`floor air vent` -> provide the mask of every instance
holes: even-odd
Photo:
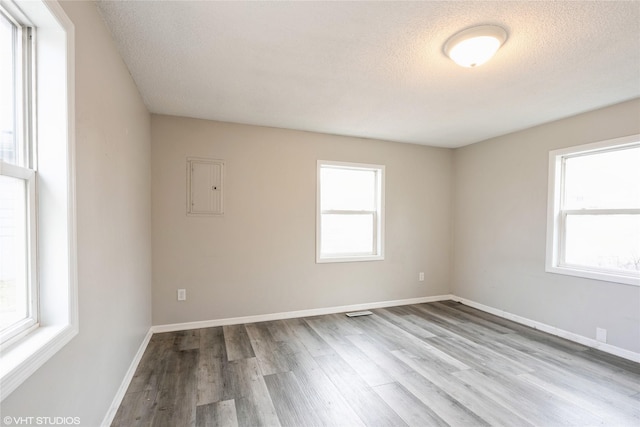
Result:
[[[351,317],[356,317],[369,315],[374,314],[370,311],[358,311],[356,312],[352,312],[346,313],[346,316]]]

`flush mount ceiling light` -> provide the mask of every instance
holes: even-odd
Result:
[[[507,34],[505,30],[499,26],[489,25],[483,25],[464,30],[454,35],[448,39],[444,46],[444,51],[446,55],[459,65],[466,67],[476,67],[488,61],[497,51],[507,39]]]

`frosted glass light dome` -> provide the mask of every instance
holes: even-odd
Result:
[[[467,67],[475,67],[483,64],[489,60],[497,51],[507,39],[507,33],[503,28],[491,25],[484,25],[470,28],[460,32],[448,39],[444,46],[444,53],[460,66]]]

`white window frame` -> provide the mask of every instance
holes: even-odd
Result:
[[[32,94],[27,97],[37,101],[26,107],[31,110],[24,121],[31,133],[29,166],[34,170],[28,173],[6,163],[2,164],[3,173],[24,177],[29,183],[30,209],[34,208],[29,232],[37,232],[36,249],[30,255],[34,271],[33,275],[38,277],[38,298],[36,311],[39,315],[39,322],[10,341],[0,345],[0,401],[4,399],[70,341],[78,332],[77,262],[76,241],[75,164],[75,43],[74,26],[58,2],[54,0],[25,1],[19,0],[0,0],[1,7],[22,25],[32,27],[32,35],[38,39],[33,46]]]
[[[0,333],[0,345],[6,346],[18,340],[23,336],[34,328],[38,326],[39,317],[37,267],[36,261],[37,243],[36,235],[37,227],[36,204],[36,171],[25,167],[4,163],[0,159],[0,175],[18,179],[24,181],[26,201],[25,207],[26,227],[26,249],[25,253],[26,261],[26,271],[25,271],[27,291],[27,314],[26,318],[13,324]]]
[[[15,323],[0,333],[0,344],[6,346],[14,342],[37,326],[39,321],[38,300],[38,284],[36,262],[37,245],[36,178],[36,146],[33,138],[32,119],[34,100],[33,81],[32,76],[34,55],[35,35],[25,17],[16,11],[4,10],[0,2],[0,11],[17,29],[17,42],[19,48],[15,50],[16,70],[16,91],[14,100],[16,111],[16,164],[6,163],[0,160],[0,175],[22,180],[25,186],[25,199],[24,212],[26,221],[25,262],[26,269],[24,273],[27,290],[27,314],[25,319]],[[18,15],[19,20],[13,15]]]
[[[384,238],[385,222],[384,218],[385,202],[385,165],[318,160],[317,165],[316,242],[316,262],[321,263],[375,261],[384,260]],[[324,166],[345,169],[373,171],[376,176],[376,209],[364,211],[360,210],[323,210],[321,204],[321,171]],[[321,246],[322,240],[322,231],[321,227],[323,214],[339,214],[343,215],[356,214],[369,214],[373,215],[373,245],[371,253],[340,254],[339,256],[323,255]]]
[[[640,134],[550,151],[549,156],[549,173],[546,252],[545,268],[547,272],[625,284],[640,286],[640,273],[614,271],[582,266],[571,265],[564,262],[565,223],[567,215],[585,215],[640,214],[640,209],[591,209],[569,210],[563,208],[564,174],[564,163],[567,158],[616,150],[640,145]]]

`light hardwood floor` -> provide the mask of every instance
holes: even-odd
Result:
[[[374,310],[372,316],[349,318],[340,314],[158,334],[153,336],[113,422],[114,426],[313,426],[552,426],[640,426],[640,365],[537,331],[454,302],[441,302]]]

